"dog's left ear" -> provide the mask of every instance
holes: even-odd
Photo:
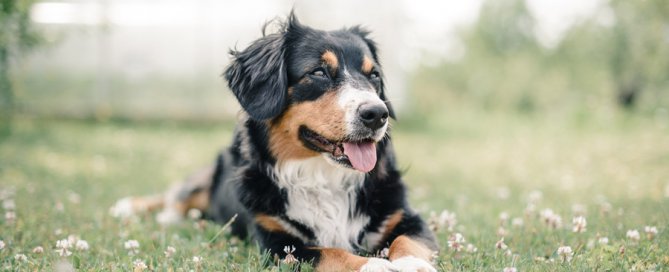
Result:
[[[273,118],[281,114],[287,105],[287,89],[288,85],[287,70],[284,61],[284,31],[278,33],[267,35],[253,42],[249,47],[242,51],[230,51],[233,58],[232,63],[225,71],[225,77],[230,88],[237,98],[244,110],[255,120],[264,120]]]
[[[377,54],[377,50],[376,43],[368,37],[371,32],[359,26],[355,26],[349,29],[349,30],[359,36],[365,42],[369,49],[375,62],[381,65]],[[381,91],[379,96],[381,100],[385,103],[387,107],[389,112],[389,116],[394,119],[396,119],[396,116],[392,106],[385,93],[385,82],[382,76],[381,81]]]

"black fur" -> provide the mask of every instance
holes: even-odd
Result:
[[[233,57],[233,63],[224,73],[231,89],[244,109],[253,118],[257,120],[263,120],[275,117],[281,113],[286,106],[287,98],[287,75],[284,57],[284,33],[277,33],[266,36],[256,41],[243,51],[233,51],[229,52]]]
[[[303,260],[318,262],[320,255],[316,248],[314,230],[286,215],[287,203],[286,192],[279,187],[272,172],[276,162],[269,147],[270,130],[271,120],[280,117],[285,110],[293,104],[319,99],[326,92],[344,85],[343,69],[347,68],[357,86],[372,87],[387,106],[391,117],[396,118],[384,91],[384,84],[375,44],[369,37],[369,32],[359,27],[327,32],[313,29],[302,25],[292,14],[279,32],[264,36],[242,51],[232,51],[233,61],[225,73],[230,88],[250,118],[239,123],[232,145],[220,155],[214,177],[208,214],[210,218],[223,223],[227,222],[234,214],[238,214],[238,220],[233,225],[233,233],[244,237],[251,231],[264,250],[285,257],[284,246],[296,246],[296,251],[292,254]],[[417,214],[411,210],[406,200],[406,191],[396,164],[390,137],[386,137],[377,144],[377,165],[366,177],[357,194],[354,213],[366,215],[370,220],[358,237],[358,243],[368,234],[379,230],[386,219],[397,211],[403,211],[403,218],[384,240],[366,248],[355,248],[359,252],[373,253],[389,245],[398,235],[408,235],[422,241],[431,249],[438,250],[432,234]],[[267,230],[254,222],[254,216],[259,214],[275,216],[297,231],[299,235]],[[326,49],[334,52],[351,66],[331,70],[320,62],[320,57]],[[359,71],[363,55],[371,55],[375,61],[374,69],[380,76],[376,79]]]

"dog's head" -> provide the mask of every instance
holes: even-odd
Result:
[[[250,118],[267,123],[269,130],[269,149],[278,162],[323,155],[328,161],[364,172],[372,171],[376,163],[376,143],[383,139],[387,131],[389,117],[394,118],[393,110],[384,93],[383,75],[374,42],[368,38],[368,32],[358,27],[334,31],[321,31],[303,25],[291,14],[278,33],[267,35],[257,40],[244,50],[231,52],[234,60],[225,73],[229,86]]]

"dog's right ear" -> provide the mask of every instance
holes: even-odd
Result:
[[[284,60],[284,31],[262,37],[254,42],[247,48],[242,51],[231,50],[232,62],[225,72],[225,77],[230,88],[243,108],[252,119],[259,120],[271,119],[281,114],[287,105],[287,89],[288,85],[287,72]]]

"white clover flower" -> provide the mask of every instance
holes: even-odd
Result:
[[[545,209],[540,212],[540,216],[546,225],[554,229],[560,228],[562,225],[562,218],[551,210],[552,209]]]
[[[609,241],[608,237],[601,237],[598,239],[598,243],[602,245],[606,245],[610,242]]]
[[[13,211],[6,211],[5,214],[5,219],[7,222],[11,222],[15,221],[16,217],[16,213]]]
[[[290,265],[293,264],[298,263],[299,261],[295,256],[291,254],[287,254],[285,258],[282,260],[281,261],[282,263]]]
[[[286,254],[291,254],[297,249],[293,246],[285,246],[283,250]]]
[[[499,216],[500,224],[504,225],[505,224],[506,224],[509,219],[509,214],[506,212],[501,212]]]
[[[536,205],[531,203],[529,203],[524,210],[524,214],[529,217],[530,216],[534,215],[536,211]]]
[[[33,247],[32,253],[36,254],[40,254],[44,252],[44,251],[43,247],[39,246],[38,246],[34,248]]]
[[[176,249],[175,248],[171,246],[167,246],[165,253],[164,251],[165,257],[170,258],[176,253]]]
[[[133,261],[134,270],[137,271],[142,271],[148,268],[146,264],[145,264],[143,260],[137,259]]]
[[[505,267],[503,270],[503,272],[517,272],[518,270],[514,267]]]
[[[523,226],[524,224],[524,223],[523,219],[519,217],[516,217],[512,219],[511,223],[513,227],[519,228]]]
[[[83,240],[77,240],[75,244],[75,248],[80,251],[87,251],[89,249],[89,245],[87,241]]]
[[[497,235],[501,237],[503,237],[507,235],[508,233],[506,229],[504,227],[500,226],[497,231]]]
[[[635,229],[631,230],[628,230],[626,233],[626,237],[636,243],[637,242],[640,240],[640,233]]]
[[[23,254],[19,254],[21,253],[14,255],[14,259],[19,262],[23,262],[27,261],[27,256]]]
[[[464,237],[463,235],[459,233],[454,233],[456,234],[451,235],[448,240],[448,247],[452,249],[457,252],[461,251],[464,246],[465,241],[466,242]]]
[[[657,235],[658,231],[656,227],[654,226],[646,226],[644,227],[644,231],[646,234],[648,239],[651,240]]]
[[[73,253],[69,251],[71,245],[67,239],[61,239],[63,240],[58,240],[56,244],[56,252],[62,257],[70,256]]]
[[[138,241],[136,240],[129,240],[124,243],[124,246],[127,251],[128,249],[128,254],[131,255],[131,256],[139,253],[139,249],[140,245]]]
[[[505,250],[509,247],[504,243],[504,237],[503,237],[498,241],[496,242],[495,247],[496,249]]]
[[[199,265],[203,260],[204,259],[200,256],[193,256],[192,259],[193,263],[196,263],[194,264]]]
[[[3,240],[0,240],[0,250],[3,250],[5,248],[5,244]]]
[[[477,246],[476,248],[473,244],[469,243],[469,245],[468,243],[465,249],[466,252],[471,253],[476,253],[478,251]]]
[[[293,246],[285,246],[284,249],[283,249],[286,254],[286,257],[282,260],[281,261],[282,263],[291,265],[299,262],[299,261],[292,253],[297,249]]]
[[[584,216],[577,216],[572,219],[573,227],[573,232],[580,233],[582,233],[586,231],[587,222]]]
[[[449,210],[443,210],[438,216],[435,212],[431,212],[430,217],[428,221],[431,228],[435,232],[441,229],[446,229],[451,232],[457,223],[456,214],[448,211]]]
[[[76,243],[79,239],[80,238],[76,235],[71,234],[69,235],[68,235],[67,239],[70,245],[76,245]]]
[[[572,248],[569,246],[562,246],[557,249],[557,254],[561,257],[563,262],[570,262],[572,258],[573,254]]]
[[[198,209],[189,209],[187,213],[187,216],[191,219],[196,220],[202,218],[202,211]]]

